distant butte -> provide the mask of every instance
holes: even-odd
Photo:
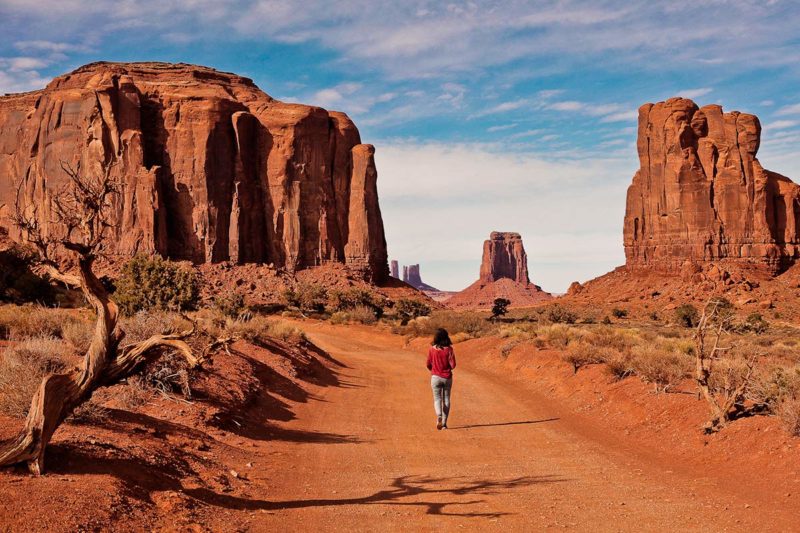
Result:
[[[491,308],[496,298],[507,298],[513,307],[531,306],[552,299],[552,295],[543,291],[540,287],[530,282],[526,254],[520,234],[511,232],[492,232],[489,239],[484,242],[482,260],[479,279],[467,288],[446,300],[447,307],[459,309],[486,309]]]

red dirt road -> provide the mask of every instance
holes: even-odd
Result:
[[[454,384],[450,430],[437,432],[423,354],[402,349],[398,338],[366,328],[341,328],[303,323],[310,338],[345,366],[338,371],[342,386],[315,390],[313,400],[294,406],[296,419],[281,424],[287,429],[308,433],[303,442],[270,442],[269,468],[252,474],[253,485],[264,485],[262,511],[248,521],[253,530],[309,531],[320,530],[346,531],[543,530],[551,528],[596,531],[800,531],[796,510],[785,508],[786,501],[768,496],[753,502],[737,493],[737,486],[723,487],[707,471],[694,475],[684,467],[642,455],[615,444],[613,435],[585,426],[579,416],[564,411],[555,401],[535,395],[520,382],[479,370],[467,357],[460,357]]]

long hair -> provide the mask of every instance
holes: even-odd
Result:
[[[435,333],[432,344],[438,347],[448,347],[452,345],[452,343],[448,333],[445,329],[439,328]]]

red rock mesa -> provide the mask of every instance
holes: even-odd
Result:
[[[708,105],[700,108],[689,99],[673,98],[663,102],[642,105],[639,110],[638,147],[640,166],[628,190],[624,230],[626,261],[627,266],[655,266],[677,269],[685,262],[700,262],[724,259],[765,264],[773,274],[782,271],[797,259],[800,227],[800,188],[786,177],[764,169],[756,157],[760,142],[761,127],[757,116],[737,112],[723,113],[720,105]]]
[[[19,190],[21,203],[48,212],[51,195],[66,183],[60,162],[80,167],[83,173],[100,173],[104,164],[122,178],[123,187],[116,206],[116,235],[110,241],[109,252],[118,254],[153,253],[197,263],[269,263],[292,271],[329,262],[345,263],[378,282],[389,276],[385,240],[376,186],[377,174],[371,145],[361,144],[358,130],[346,115],[310,106],[279,102],[260,90],[247,78],[194,65],[154,63],[94,63],[54,79],[44,90],[0,97],[0,206],[0,222],[14,238],[21,238],[8,220]]]
[[[491,308],[496,298],[508,298],[512,306],[519,307],[534,305],[553,297],[530,282],[527,264],[527,257],[520,234],[511,232],[492,232],[489,239],[483,244],[483,255],[480,270],[480,279],[462,291],[454,295],[445,302],[448,307],[482,309]]]

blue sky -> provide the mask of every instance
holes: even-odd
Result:
[[[442,289],[459,290],[477,278],[482,242],[492,230],[521,232],[525,242],[532,279],[549,291],[563,292],[571,281],[592,279],[623,263],[622,226],[626,189],[638,164],[635,149],[636,110],[640,104],[679,95],[759,115],[764,129],[759,157],[764,167],[800,179],[800,5],[787,1],[696,0],[690,3],[641,1],[525,1],[449,3],[441,2],[205,0],[64,0],[58,1],[0,0],[0,93],[41,88],[52,77],[94,60],[154,60],[197,63],[248,76],[273,97],[345,111],[357,122],[364,141],[375,144],[381,198],[390,256],[403,264],[420,263],[424,281]]]

